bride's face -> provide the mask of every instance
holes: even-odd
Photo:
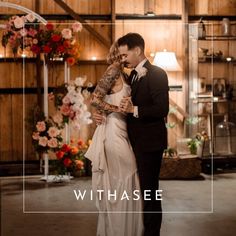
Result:
[[[137,52],[137,48],[134,48],[129,50],[127,46],[128,45],[121,45],[119,48],[120,56],[121,54],[121,59],[124,64],[125,67],[130,68],[134,68],[138,65],[139,61],[138,53]]]

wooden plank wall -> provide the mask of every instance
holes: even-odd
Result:
[[[184,56],[182,53],[182,34],[183,36],[181,21],[167,20],[116,20],[115,38],[131,31],[138,32],[143,35],[146,42],[146,54],[151,62],[153,59],[149,53],[166,49],[170,51],[174,51],[180,64],[181,64]],[[23,104],[22,94],[0,94],[0,161],[11,161],[22,160],[23,111],[22,108]],[[236,10],[235,1],[229,0],[190,0],[189,15],[235,15]],[[64,0],[73,10],[80,14],[101,15],[106,15],[111,14],[111,0]],[[22,63],[14,63],[0,62],[0,88],[22,88]],[[98,60],[105,60],[108,49],[99,43],[84,29],[79,36],[81,47],[81,60],[90,60],[92,56],[96,56]],[[73,79],[78,76],[82,76],[86,75],[89,81],[95,85],[98,80],[106,68],[104,64],[82,64],[71,69],[71,78]],[[182,0],[152,0],[149,5],[157,15],[182,15]],[[128,5],[126,0],[117,0],[115,6],[116,14],[144,14],[146,11],[146,5],[145,0],[130,0]],[[40,0],[39,14],[65,14],[65,12],[51,0]],[[49,86],[56,86],[63,83],[63,66],[57,65],[50,69],[49,76]],[[111,39],[111,27],[109,21],[89,21],[90,24],[107,39]],[[26,87],[32,88],[36,86],[36,72],[34,63],[28,63],[26,66]],[[26,131],[25,143],[26,149],[26,160],[33,160],[36,158],[32,149],[30,133]],[[170,81],[170,85],[182,85],[184,90],[184,80],[182,72],[178,72],[169,74]],[[35,0],[3,0],[6,2],[10,2],[24,6],[35,11]],[[29,94],[25,96],[25,113],[26,115],[36,101],[36,94]],[[181,92],[171,92],[170,96],[184,109],[185,105],[184,94]],[[182,135],[182,128],[180,123],[172,133],[172,138],[171,143],[174,143],[178,137]],[[0,14],[22,14],[22,12],[6,8],[1,8]],[[81,131],[83,137],[84,133],[91,136],[94,130],[94,125],[89,130]],[[235,50],[235,45],[232,45],[230,50]],[[3,50],[0,45],[0,54],[3,54]],[[7,48],[8,55],[10,56],[9,51]],[[70,20],[64,23],[70,23]],[[48,6],[50,1],[50,9]]]

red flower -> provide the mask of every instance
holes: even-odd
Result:
[[[56,151],[56,156],[58,159],[62,159],[64,155],[64,152],[62,151],[58,151],[57,153]]]
[[[75,58],[72,57],[68,57],[66,60],[69,65],[71,66],[75,64]]]
[[[61,36],[58,34],[53,34],[51,38],[53,42],[59,42],[61,40]]]
[[[36,45],[32,45],[31,49],[33,53],[38,54],[40,53],[40,47]]]
[[[65,152],[69,152],[71,148],[70,147],[70,146],[66,144],[62,144],[64,145],[62,146],[61,151]]]
[[[69,158],[65,158],[63,162],[63,164],[66,166],[64,167],[69,167],[72,163],[72,162]]]
[[[65,48],[69,48],[70,46],[70,41],[69,40],[65,40],[63,43],[63,45]]]
[[[57,51],[60,53],[64,53],[65,49],[64,46],[61,45],[57,47]]]
[[[43,52],[46,53],[50,53],[52,49],[52,48],[47,45],[43,46]]]
[[[52,23],[47,23],[46,25],[46,29],[49,30],[53,30],[54,27]]]
[[[84,144],[83,140],[79,139],[78,142],[78,146],[83,146]]]

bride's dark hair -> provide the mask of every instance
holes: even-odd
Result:
[[[110,48],[109,52],[107,56],[107,60],[108,64],[113,64],[115,62],[121,63],[121,56],[119,52],[117,41],[115,41]]]

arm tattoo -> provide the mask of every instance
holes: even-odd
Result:
[[[104,99],[106,95],[110,92],[112,87],[115,83],[115,82],[119,77],[121,72],[119,67],[116,65],[111,64],[107,69],[100,80],[99,81],[96,87],[94,93],[93,91],[92,97],[91,104],[97,108],[99,110],[109,114],[109,113],[118,111],[118,106],[113,105],[105,102]]]

